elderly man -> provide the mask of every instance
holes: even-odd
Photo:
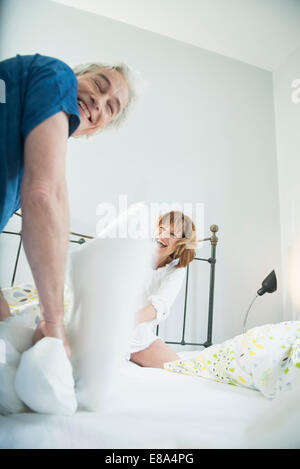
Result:
[[[69,221],[69,212],[65,168],[68,137],[90,136],[105,128],[119,123],[128,109],[133,97],[133,91],[130,85],[130,71],[125,65],[109,66],[98,64],[89,64],[77,67],[74,71],[65,63],[55,58],[34,54],[14,57],[0,62],[0,80],[5,83],[5,100],[0,101],[0,234],[14,212],[21,207],[23,216],[22,233],[24,247],[39,295],[42,317],[35,333],[34,342],[45,336],[62,338],[69,357],[71,352],[63,325],[64,304],[63,299],[65,270],[68,245]],[[0,290],[0,319],[5,319],[9,314],[9,308]]]

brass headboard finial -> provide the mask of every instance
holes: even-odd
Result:
[[[212,245],[217,245],[218,241],[218,238],[215,233],[218,232],[219,228],[217,225],[214,224],[210,226],[210,230],[212,233],[212,235],[210,239]]]
[[[216,245],[218,243],[218,239],[215,233],[218,232],[219,228],[218,225],[217,225],[214,224],[210,226],[210,231],[212,232],[212,236],[207,238],[199,239],[197,241],[198,243],[206,241],[210,241],[212,245]]]

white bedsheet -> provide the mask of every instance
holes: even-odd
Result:
[[[263,397],[261,393],[248,389],[210,381],[205,379],[174,374],[158,369],[142,368],[127,362],[121,369],[120,375],[104,411],[97,413],[79,411],[73,417],[65,417],[32,413],[22,413],[0,417],[0,448],[52,448],[127,448],[244,448],[253,445],[247,434],[248,425],[259,415],[270,408],[272,402]]]

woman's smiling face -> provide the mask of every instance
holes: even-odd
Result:
[[[156,228],[154,234],[155,252],[160,256],[167,257],[175,251],[178,240],[181,239],[182,234],[175,232],[174,227],[172,224],[168,226],[168,224],[162,224]]]
[[[116,70],[106,69],[99,69],[88,72],[81,75],[77,76],[78,82],[78,107],[81,121],[79,126],[72,135],[76,137],[84,135],[91,135],[106,125],[120,113],[127,106],[129,95],[129,90],[127,82],[123,75]]]

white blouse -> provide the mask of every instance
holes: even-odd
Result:
[[[140,307],[143,308],[149,304],[153,305],[157,312],[157,315],[155,319],[150,321],[144,322],[136,326],[133,331],[130,344],[129,351],[126,357],[130,359],[130,354],[146,348],[159,337],[155,334],[155,329],[158,324],[169,316],[171,307],[175,300],[181,288],[185,276],[186,268],[175,268],[179,261],[179,259],[175,259],[175,260],[163,267],[156,269],[151,269],[150,278],[143,295],[144,304]]]

